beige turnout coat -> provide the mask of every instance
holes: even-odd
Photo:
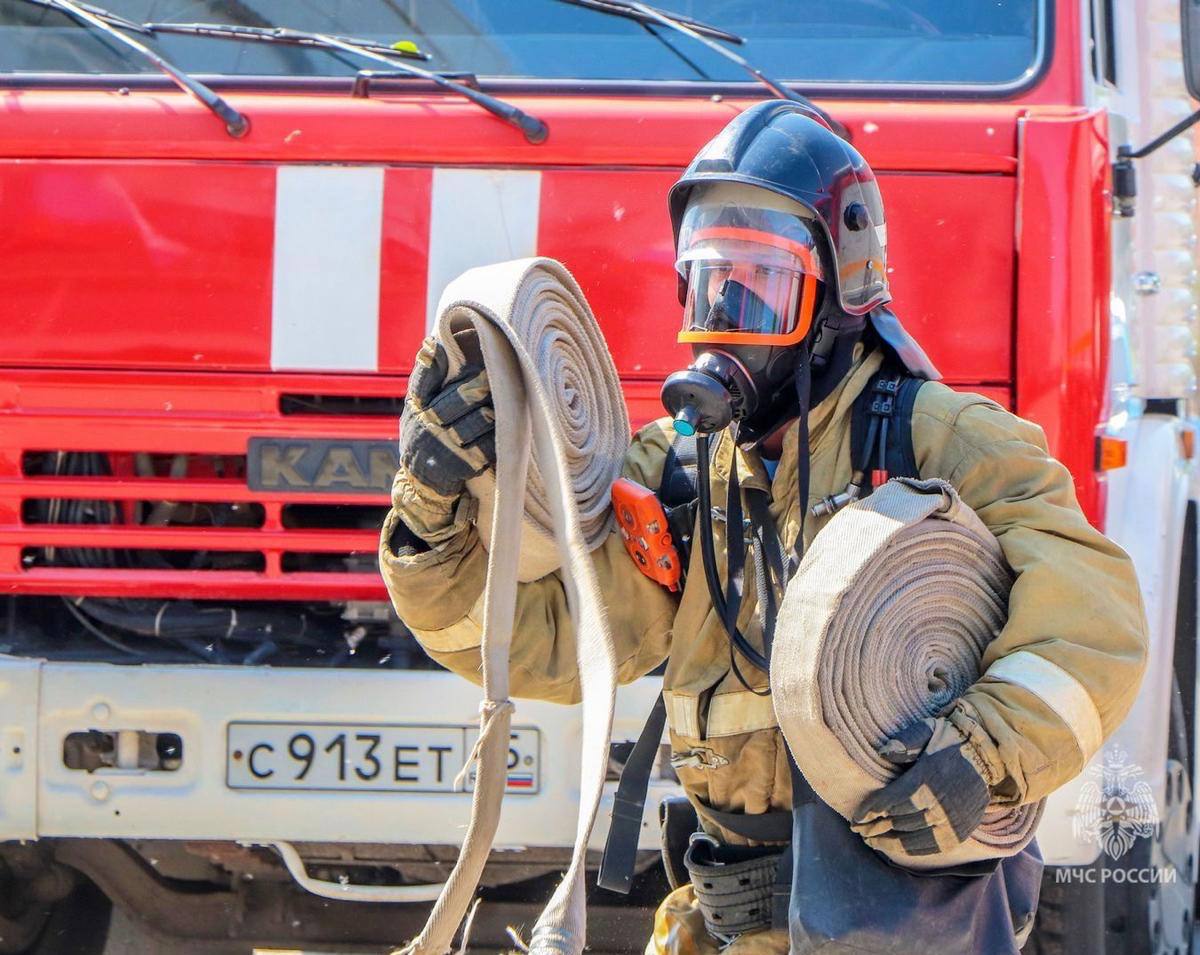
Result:
[[[1049,455],[1041,429],[977,395],[958,393],[938,383],[926,383],[918,393],[912,423],[913,448],[921,476],[947,478],[997,537],[1016,576],[1007,624],[983,657],[985,668],[1003,656],[1026,653],[1001,681],[984,675],[957,703],[951,717],[972,742],[975,760],[1004,804],[1038,800],[1075,775],[1125,716],[1136,694],[1148,647],[1144,612],[1132,564],[1123,551],[1088,524],[1077,504],[1071,475]],[[707,829],[731,843],[746,841],[704,819],[704,808],[750,813],[791,809],[788,757],[768,698],[746,691],[729,669],[729,642],[710,602],[696,546],[687,585],[680,597],[642,576],[615,532],[593,555],[619,655],[621,681],[636,680],[666,659],[665,686],[671,743],[679,777]],[[386,544],[398,515],[392,511],[383,529],[380,565],[396,610],[433,659],[474,682],[481,680],[480,627],[486,555],[473,526],[433,551],[398,557]],[[571,704],[581,698],[573,633],[561,580],[553,574],[520,587],[511,659],[512,695]],[[850,410],[882,359],[876,352],[858,363],[836,391],[810,412],[810,502],[842,490],[850,478]],[[773,482],[756,453],[739,452],[742,485],[771,489],[771,512],[786,548],[800,529],[797,472],[798,430],[791,426]],[[673,432],[665,419],[642,428],[624,459],[624,476],[657,489]],[[726,433],[716,447],[712,477],[712,501],[723,504],[733,447]],[[750,640],[762,646],[754,606],[753,568],[748,562],[740,627]],[[724,524],[714,521],[718,562],[724,575]],[[744,676],[765,688],[767,678],[746,661],[738,663]],[[810,541],[829,519],[808,518],[804,532]]]

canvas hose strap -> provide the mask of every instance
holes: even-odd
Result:
[[[482,651],[484,696],[471,817],[459,858],[422,932],[402,950],[409,955],[445,955],[467,912],[492,846],[505,787],[513,703],[508,699],[510,654],[518,580],[559,570],[571,609],[583,697],[580,796],[575,848],[569,868],[533,929],[530,952],[578,955],[585,943],[584,860],[606,774],[616,687],[616,661],[602,596],[589,555],[611,533],[610,487],[619,474],[631,433],[619,380],[602,334],[576,282],[562,265],[550,259],[532,258],[469,270],[449,285],[441,297],[434,334],[447,350],[451,375],[467,361],[462,333],[473,330],[490,380],[499,454],[494,475],[467,485],[480,502],[479,532],[489,554],[484,596]]]
[[[848,819],[863,800],[903,772],[876,752],[897,731],[922,718],[944,714],[969,686],[980,678],[983,651],[1005,625],[1012,575],[997,540],[948,482],[896,479],[835,514],[806,553],[780,604],[772,658],[771,679],[775,713],[796,763],[818,797]],[[988,811],[981,825],[960,845],[935,855],[912,856],[898,848],[887,853],[892,861],[912,869],[930,869],[1017,854],[1032,840],[1043,806],[1039,803]]]

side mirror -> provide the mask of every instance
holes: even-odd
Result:
[[[1118,145],[1116,158],[1112,165],[1114,213],[1122,217],[1134,216],[1137,190],[1135,160],[1149,155],[1168,142],[1200,122],[1200,108],[1171,128],[1137,150],[1128,144]],[[1195,100],[1200,100],[1200,0],[1181,0],[1180,6],[1183,61],[1186,85],[1190,96]],[[1200,187],[1200,162],[1193,167],[1192,178],[1194,183]]]
[[[1193,99],[1200,99],[1200,0],[1181,0],[1180,6],[1181,20],[1181,34],[1185,79],[1187,88]]]

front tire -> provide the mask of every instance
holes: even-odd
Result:
[[[81,878],[79,884],[61,901],[54,903],[32,903],[14,917],[0,916],[0,955],[102,955],[106,945],[112,908],[110,902],[94,884]]]

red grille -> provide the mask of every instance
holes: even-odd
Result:
[[[403,378],[345,376],[181,374],[20,371],[7,373],[0,387],[0,582],[11,593],[223,599],[371,600],[387,598],[375,565],[379,527],[387,505],[386,493],[251,490],[246,481],[246,453],[251,438],[395,441]],[[61,452],[105,462],[102,474],[46,474]],[[222,513],[224,526],[205,526],[205,509]],[[192,523],[162,523],[162,512],[186,515]],[[64,523],[67,501],[75,517],[86,511],[85,523]]]

